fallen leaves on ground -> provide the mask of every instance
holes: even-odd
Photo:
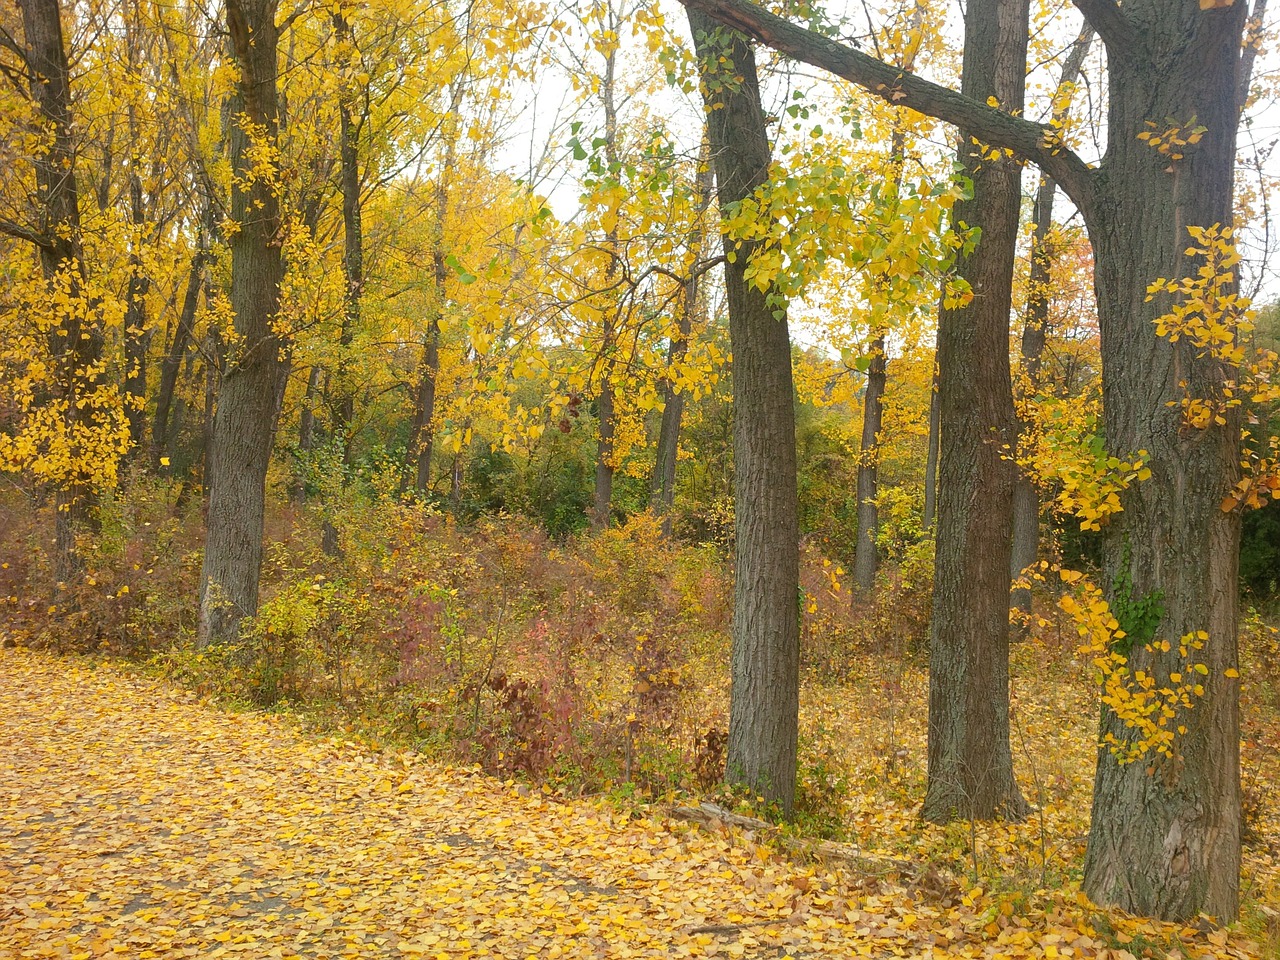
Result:
[[[265,715],[228,713],[116,668],[20,651],[0,652],[0,957],[644,957],[1094,957],[1127,960],[1144,944],[1180,945],[1178,957],[1250,957],[1250,945],[1228,934],[1103,916],[1075,894],[1038,891],[1020,899],[958,884],[914,886],[784,861],[745,834],[704,830],[658,819],[635,819],[599,803],[566,802],[463,769],[436,767],[410,755],[375,752],[357,743],[305,738],[288,722]]]

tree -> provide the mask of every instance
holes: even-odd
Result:
[[[1027,807],[1014,780],[1009,735],[1008,616],[1010,529],[1013,468],[1007,453],[1015,432],[1007,345],[1020,207],[1020,165],[980,143],[971,129],[961,128],[959,161],[972,183],[972,197],[955,205],[954,219],[982,230],[976,248],[961,253],[956,270],[974,292],[966,304],[944,305],[939,317],[937,365],[940,430],[936,547],[930,649],[928,785],[922,816],[933,821],[1026,815]],[[1028,8],[1025,3],[973,0],[966,7],[962,94],[979,102],[997,102],[1004,111],[1020,113],[1024,97]]]
[[[35,185],[33,209],[27,211],[34,225],[0,217],[0,232],[31,245],[38,253],[40,276],[18,286],[18,298],[31,318],[35,337],[14,339],[26,368],[18,381],[18,393],[25,415],[16,436],[0,438],[0,464],[6,469],[30,469],[55,491],[55,580],[65,585],[81,572],[82,562],[75,538],[92,521],[97,492],[114,483],[117,460],[127,447],[127,427],[118,393],[108,382],[101,364],[109,304],[85,271],[68,60],[58,0],[19,0],[24,43],[0,31],[0,48],[18,59],[0,68],[15,88],[27,83],[30,97],[15,118],[24,140],[38,144],[30,155]]]
[[[1154,321],[1173,307],[1175,295],[1166,289],[1147,294],[1154,280],[1195,275],[1200,255],[1188,252],[1188,228],[1231,224],[1242,32],[1247,18],[1243,0],[1200,4],[1199,0],[1075,0],[1107,49],[1109,91],[1107,153],[1094,169],[1063,145],[1054,129],[1003,113],[969,97],[906,73],[739,0],[685,0],[694,6],[788,54],[859,83],[890,101],[938,117],[1038,164],[1058,182],[1082,212],[1093,243],[1104,371],[1104,417],[1107,449],[1121,461],[1142,452],[1152,475],[1124,491],[1122,512],[1104,530],[1108,594],[1121,627],[1133,626],[1133,603],[1158,615],[1154,633],[1167,642],[1134,644],[1126,651],[1127,669],[1163,685],[1189,667],[1181,639],[1203,633],[1203,691],[1182,717],[1174,757],[1129,763],[1100,745],[1084,886],[1094,899],[1140,913],[1181,920],[1205,911],[1227,919],[1237,912],[1240,862],[1239,711],[1237,664],[1239,510],[1221,508],[1239,472],[1239,408],[1193,433],[1182,420],[1184,396],[1219,396],[1233,376],[1231,365],[1183,340],[1175,343],[1159,335]],[[1101,732],[1130,743],[1137,735],[1113,709],[1106,709]]]
[[[277,403],[288,371],[284,350],[288,346],[277,326],[284,272],[282,220],[279,190],[277,56],[279,33],[275,18],[279,0],[227,0],[226,14],[233,55],[239,71],[230,137],[233,183],[230,202],[231,300],[236,339],[228,354],[213,425],[206,540],[200,592],[199,639],[203,645],[235,638],[242,619],[256,614],[261,563],[266,474],[272,452],[278,413]]]
[[[701,257],[709,242],[706,212],[710,204],[713,175],[705,137],[699,155],[693,194],[694,221],[686,240],[691,260],[687,277],[683,278],[676,328],[669,340],[667,363],[668,374],[663,378],[663,406],[650,489],[653,508],[662,518],[663,536],[670,536],[672,531],[671,512],[675,496],[676,470],[680,444],[680,434],[687,393],[677,382],[675,372],[687,356],[695,318],[702,322],[706,319],[706,297],[702,272],[711,265]]]
[[[755,243],[742,241],[724,266],[733,358],[734,415],[735,578],[731,670],[732,680],[727,772],[730,782],[745,784],[789,815],[794,802],[797,748],[799,684],[799,575],[795,421],[790,346],[785,314],[767,290],[749,282],[746,275]],[[753,194],[768,178],[770,153],[751,44],[739,33],[720,29],[713,20],[691,8],[689,20],[699,64],[707,112],[707,127],[722,214]]]
[[[1034,396],[1040,386],[1042,357],[1050,332],[1049,312],[1051,272],[1054,256],[1051,237],[1056,184],[1047,174],[1041,173],[1033,209],[1030,274],[1021,344],[1021,367],[1015,388],[1020,399]],[[1033,478],[1020,471],[1015,480],[1013,494],[1011,575],[1017,580],[1037,560],[1039,545],[1040,502],[1038,489]],[[1073,45],[1063,66],[1054,100],[1051,122],[1059,127],[1067,120],[1076,83],[1093,39],[1093,30],[1086,24]],[[1010,603],[1015,631],[1025,633],[1031,614],[1031,586],[1014,585]],[[1024,422],[1019,422],[1019,451],[1021,455],[1021,436],[1030,426]]]
[[[878,529],[878,448],[883,419],[883,401],[887,378],[886,332],[882,329],[877,331],[871,348],[863,410],[863,421],[856,487],[857,509],[857,527],[853,573],[854,584],[864,593],[873,587],[879,558],[876,540]],[[901,191],[906,147],[906,133],[903,116],[898,113],[890,141],[889,166],[893,197]],[[907,45],[896,58],[899,66],[912,71],[922,36],[927,5],[919,0],[914,5],[907,35]]]

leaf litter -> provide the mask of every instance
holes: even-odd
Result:
[[[1101,912],[1077,894],[1040,891],[1024,902],[958,880],[923,884],[783,858],[752,831],[701,828],[656,816],[639,818],[601,802],[570,801],[456,768],[350,741],[304,737],[287,718],[218,710],[187,694],[111,666],[8,649],[0,661],[0,957],[437,957],[990,957],[1090,957],[1130,960],[1160,943],[1175,957],[1253,957],[1252,944],[1223,930],[1162,924]]]

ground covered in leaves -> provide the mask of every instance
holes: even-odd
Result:
[[[534,789],[352,742],[303,736],[290,721],[262,714],[228,713],[113,666],[7,649],[0,661],[0,956],[257,957],[570,957],[693,956],[797,957],[1256,957],[1261,949],[1244,935],[1198,926],[1161,925],[1104,913],[1080,898],[1069,879],[1038,889],[945,871],[853,870],[779,856],[770,836],[734,829],[708,829],[584,800],[564,801]],[[964,837],[954,829],[905,830],[911,803],[883,799],[893,783],[857,784],[851,811],[869,848],[913,856]],[[1047,832],[1079,830],[1045,802],[1053,822],[969,832],[979,871],[1000,859],[1034,861],[1035,838],[1072,849],[1080,839]],[[1079,807],[1070,787],[1048,768],[1037,775],[1041,790]],[[1275,882],[1268,855],[1253,853],[1247,883]],[[893,736],[914,744],[911,712]],[[818,705],[832,725],[844,715],[835,704]]]

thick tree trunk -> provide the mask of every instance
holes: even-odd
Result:
[[[1226,424],[1202,429],[1183,424],[1179,402],[1185,395],[1218,398],[1235,372],[1183,342],[1174,345],[1158,335],[1152,320],[1172,307],[1167,294],[1147,303],[1146,288],[1154,279],[1194,276],[1204,261],[1187,255],[1187,227],[1231,224],[1241,35],[1246,11],[1243,3],[1203,12],[1194,0],[1178,3],[1132,0],[1122,9],[1143,31],[1143,42],[1110,52],[1109,140],[1098,202],[1087,214],[1095,253],[1103,361],[1105,430],[1109,451],[1122,459],[1146,449],[1152,478],[1132,485],[1123,497],[1124,511],[1105,530],[1105,565],[1115,614],[1126,627],[1124,593],[1133,602],[1148,599],[1164,611],[1156,637],[1170,641],[1168,653],[1135,642],[1128,653],[1130,671],[1145,671],[1161,687],[1176,686],[1169,675],[1192,672],[1178,640],[1197,630],[1209,637],[1198,657],[1209,670],[1193,706],[1176,717],[1187,731],[1176,739],[1173,759],[1153,755],[1125,765],[1107,748],[1100,748],[1083,888],[1093,899],[1139,913],[1184,920],[1202,911],[1229,920],[1238,907],[1240,836],[1238,680],[1225,675],[1237,666],[1239,512],[1220,509],[1239,471],[1239,408],[1226,411]],[[1166,156],[1138,139],[1138,133],[1193,118],[1208,130],[1181,160]],[[1101,732],[1130,743],[1137,734],[1110,710],[1104,709]]]
[[[874,584],[878,560],[876,540],[878,525],[878,512],[876,502],[878,482],[878,442],[883,416],[883,399],[887,377],[887,363],[885,337],[883,333],[873,341],[871,362],[867,372],[867,382],[864,398],[864,412],[856,490],[858,513],[853,577],[858,590],[865,593],[871,590]]]
[[[982,228],[978,249],[958,261],[957,272],[969,282],[974,298],[964,307],[944,308],[939,317],[938,392],[941,423],[937,539],[930,652],[928,789],[921,815],[936,822],[1026,815],[1027,807],[1014,780],[1009,735],[1008,621],[1012,466],[1007,457],[1014,430],[1008,338],[1020,205],[1020,165],[1011,160],[983,158],[969,131],[962,131],[960,159],[973,183],[973,199],[956,204],[955,219]],[[962,92],[981,103],[994,96],[1004,111],[1020,112],[1023,104],[1028,12],[1027,0],[971,0],[967,7]]]
[[[732,683],[727,765],[728,780],[745,785],[789,815],[794,804],[799,687],[798,516],[794,398],[788,328],[764,293],[743,276],[753,247],[745,243],[725,269],[731,335],[734,402],[735,577],[731,673]],[[753,51],[743,36],[723,29],[706,16],[691,10],[688,16],[703,74],[708,129],[722,210],[750,195],[767,178],[770,156]],[[720,64],[727,63],[736,82],[725,82]]]
[[[1048,175],[1041,173],[1034,206],[1029,286],[1021,345],[1021,368],[1016,389],[1023,398],[1034,397],[1040,386],[1043,351],[1050,331],[1049,301],[1052,264],[1055,256],[1050,243],[1056,185]],[[1019,471],[1015,479],[1013,495],[1011,576],[1017,581],[1039,556],[1040,492],[1032,478]],[[1093,38],[1092,29],[1086,23],[1063,65],[1055,98],[1054,121],[1062,124],[1069,115],[1072,93]],[[1011,595],[1011,627],[1015,638],[1024,638],[1029,630],[1032,608],[1032,594],[1029,586],[1014,586]],[[1031,425],[1018,422],[1020,441]]]
[[[287,367],[283,358],[288,345],[272,326],[279,310],[282,269],[280,206],[273,175],[254,171],[253,137],[264,138],[273,146],[278,132],[276,0],[227,0],[227,23],[239,72],[238,92],[242,107],[230,134],[233,175],[230,215],[237,227],[230,239],[232,277],[230,295],[237,341],[227,357],[214,419],[208,482],[209,495],[206,542],[200,594],[199,641],[203,646],[236,638],[241,620],[256,614],[261,563],[266,474],[272,452],[277,416],[277,399]]]

